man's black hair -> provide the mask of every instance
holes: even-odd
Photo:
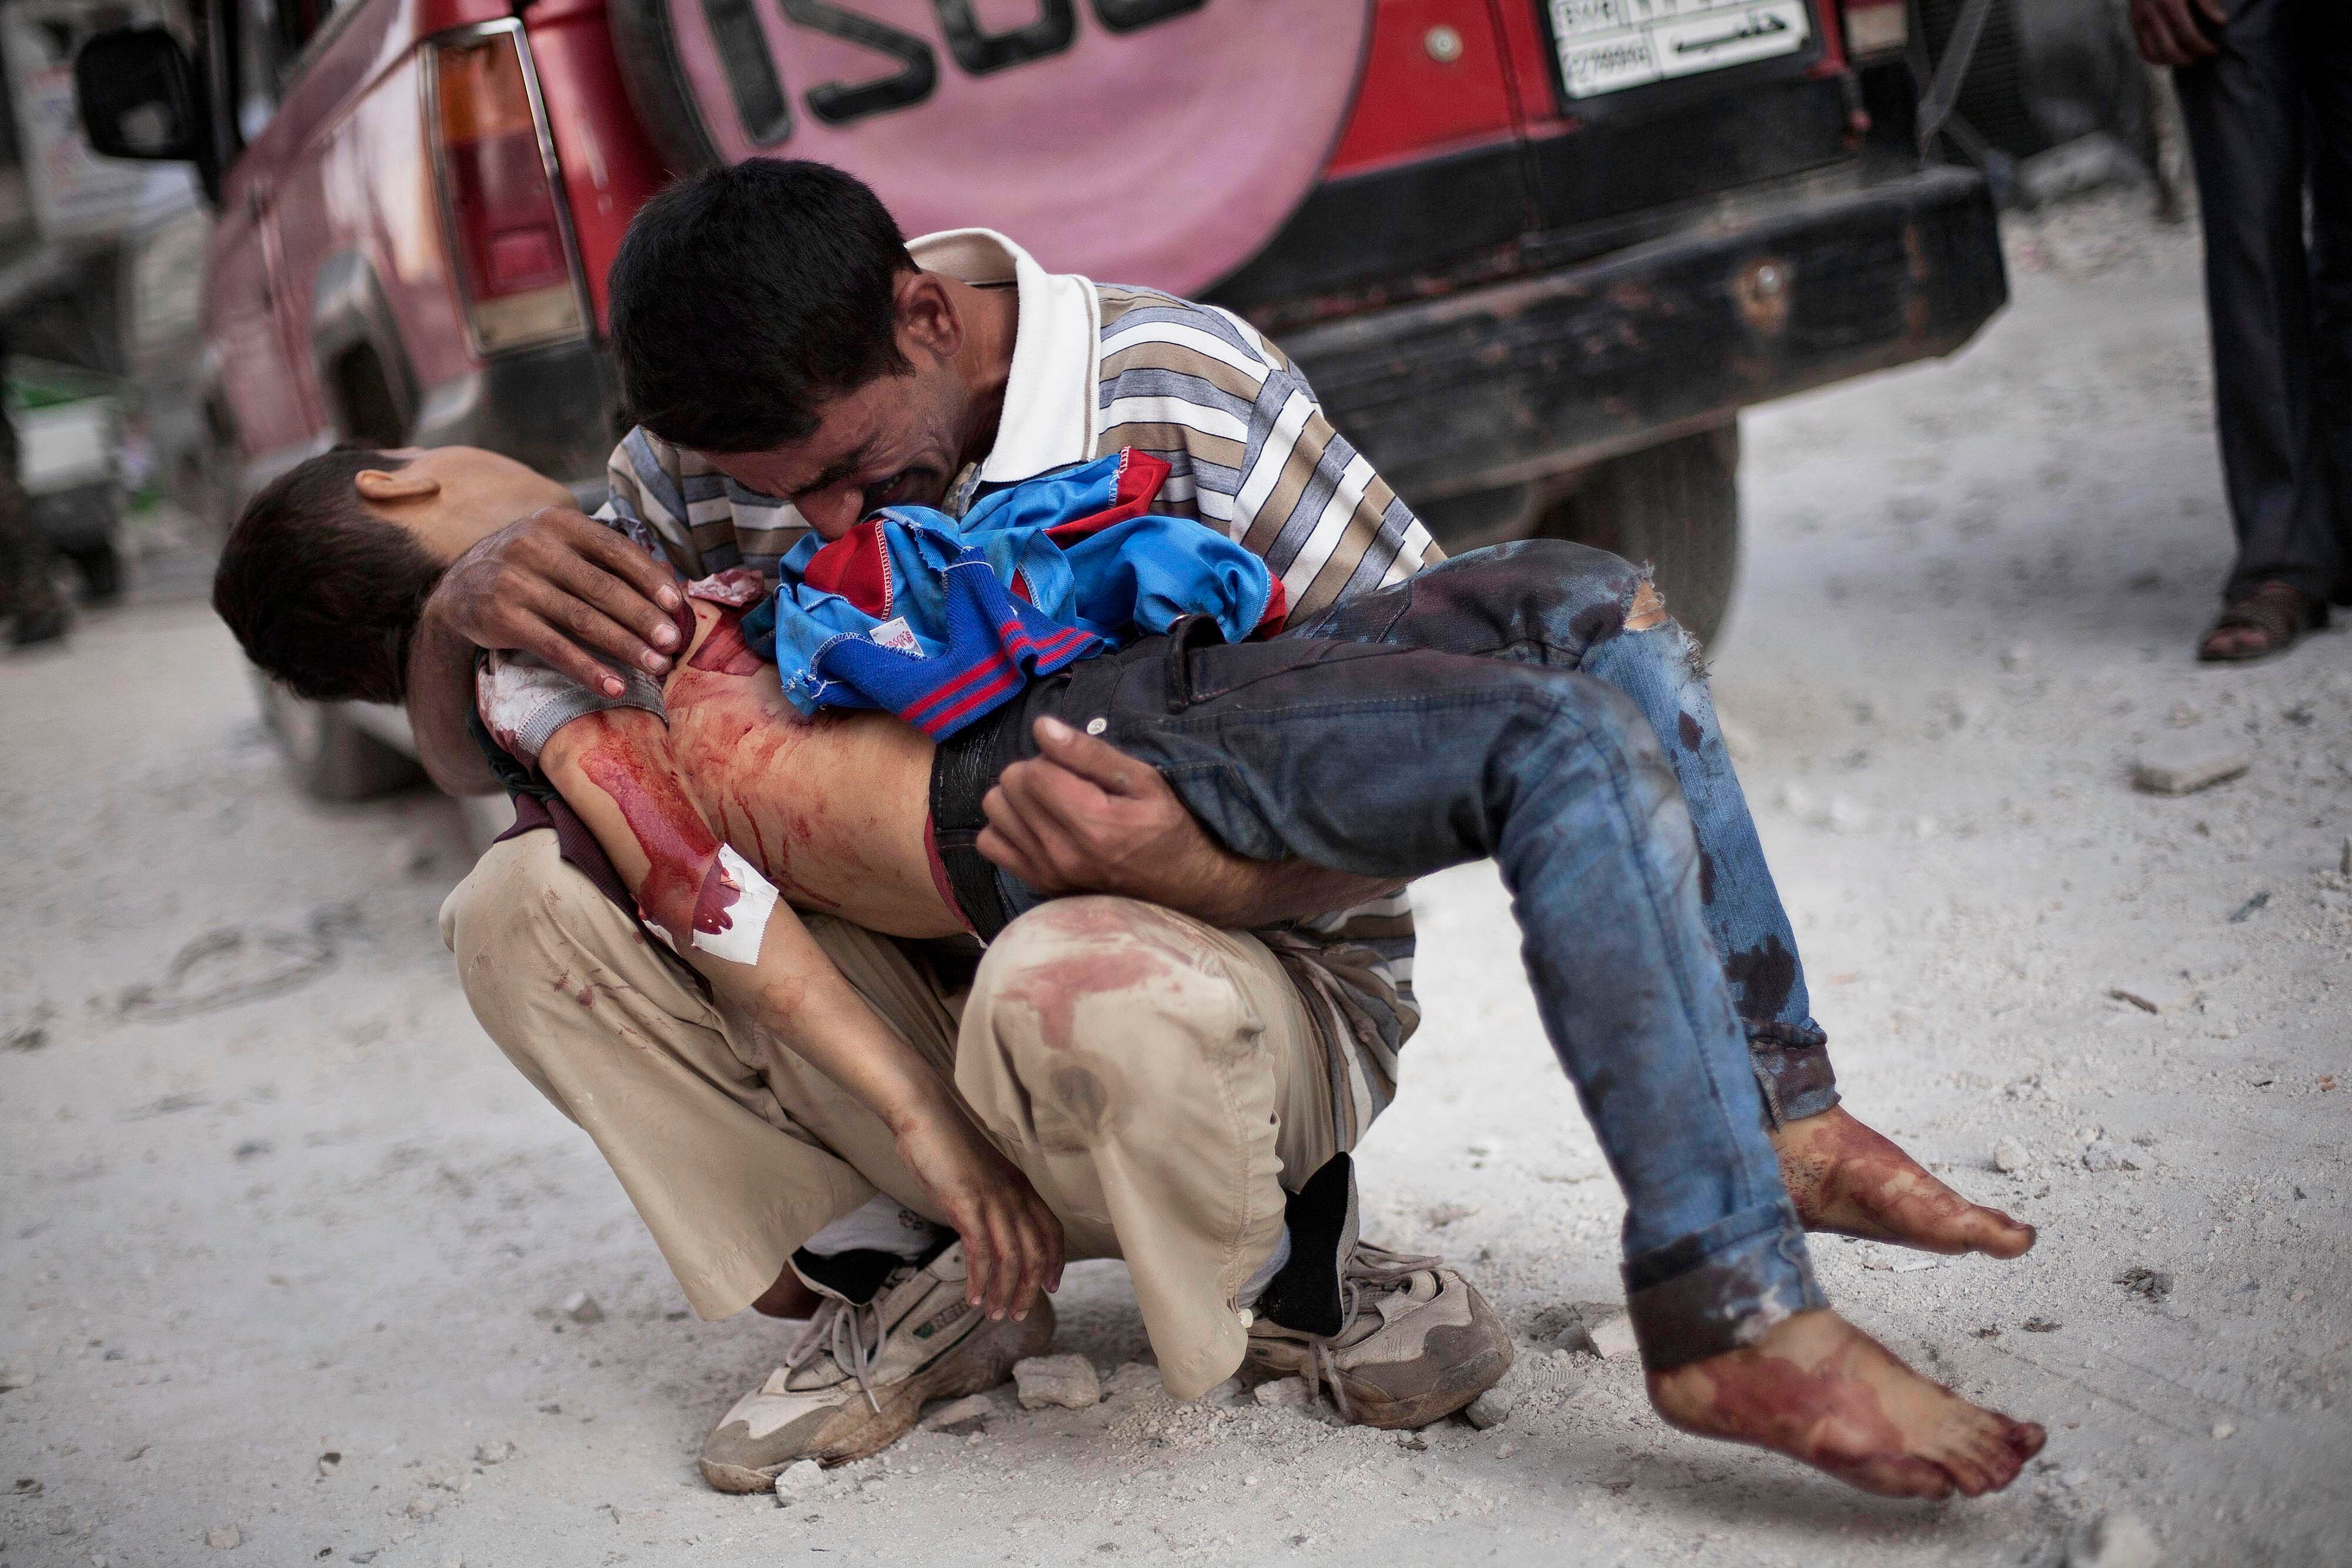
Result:
[[[611,335],[626,405],[638,423],[666,441],[691,450],[726,454],[761,452],[808,436],[818,427],[818,405],[882,376],[911,369],[896,342],[895,281],[915,267],[894,219],[867,185],[838,169],[813,162],[755,159],[677,182],[648,202],[631,222],[609,273]]]
[[[405,696],[407,655],[425,601],[446,567],[408,531],[372,513],[354,491],[353,481],[362,470],[396,471],[407,460],[366,448],[340,446],[296,465],[253,497],[229,533],[216,570],[212,603],[254,663],[301,697],[400,703]]]

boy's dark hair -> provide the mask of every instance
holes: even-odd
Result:
[[[254,496],[229,533],[214,579],[213,603],[253,663],[306,699],[399,703],[405,697],[407,654],[425,601],[446,566],[406,530],[373,514],[354,492],[353,480],[362,470],[397,470],[407,461],[363,447],[339,446],[297,465]]]
[[[626,405],[636,422],[668,443],[702,453],[762,452],[815,431],[818,404],[887,373],[906,373],[911,367],[896,344],[895,280],[915,267],[895,221],[867,185],[838,169],[812,162],[756,159],[674,183],[645,205],[630,224],[609,273],[611,337]]]

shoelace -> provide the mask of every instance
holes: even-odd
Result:
[[[878,1295],[875,1301],[860,1305],[837,1297],[828,1297],[786,1352],[783,1365],[788,1375],[821,1353],[853,1377],[877,1415],[881,1414],[870,1378],[882,1353],[884,1337]]]
[[[1415,1273],[1438,1268],[1444,1260],[1438,1256],[1402,1254],[1373,1244],[1360,1242],[1343,1268],[1340,1284],[1343,1309],[1340,1333],[1343,1336],[1366,1307],[1361,1293],[1365,1289],[1402,1288]],[[1345,1392],[1333,1346],[1336,1337],[1307,1336],[1309,1352],[1307,1374],[1311,1396],[1320,1396],[1327,1387],[1342,1421],[1353,1424],[1352,1411]]]

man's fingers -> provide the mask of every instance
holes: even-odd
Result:
[[[968,1273],[965,1292],[968,1305],[982,1305],[993,1269],[993,1254],[986,1228],[984,1217],[975,1216],[969,1223],[957,1227],[964,1243]]]
[[[635,632],[646,643],[670,653],[679,651],[681,638],[673,612],[685,601],[667,565],[655,560],[622,536],[591,524],[588,537],[576,541],[583,547],[551,564],[551,576],[560,586]],[[606,649],[619,655],[623,650]]]
[[[511,647],[535,654],[586,689],[617,698],[626,690],[624,683],[614,672],[572,638],[562,626],[541,620],[519,631]]]
[[[1042,892],[1051,891],[1039,879],[1051,873],[1051,862],[1045,857],[1033,823],[1017,808],[1002,779],[983,798],[983,810],[990,825],[980,844],[983,853]],[[1012,857],[1010,862],[991,852],[988,838],[992,832]]]
[[[2154,20],[2159,30],[2159,43],[2168,49],[2176,65],[2187,65],[2216,52],[2216,45],[2206,37],[2191,13],[2191,0],[2159,0],[2152,8]]]
[[[1058,1218],[1039,1199],[1035,1206],[1040,1215],[1045,1246],[1045,1273],[1041,1282],[1043,1290],[1049,1293],[1058,1291],[1064,1268],[1066,1239]]]
[[[1056,718],[1046,716],[1038,719],[1033,730],[1044,756],[1111,794],[1132,795],[1145,791],[1159,777],[1150,768],[1096,737],[1087,735]]]
[[[991,1214],[989,1222],[995,1261],[986,1295],[989,1317],[1001,1320],[1008,1315],[1015,1298],[1015,1288],[1023,1269],[1021,1239],[1017,1228],[1007,1217],[999,1212]]]

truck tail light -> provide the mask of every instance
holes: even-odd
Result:
[[[1843,7],[1847,58],[1861,64],[1904,52],[1908,44],[1908,13],[1906,0],[1845,0]]]
[[[520,32],[508,26],[438,42],[431,51],[429,125],[449,247],[477,348],[484,353],[582,335],[585,329],[568,229],[555,193],[550,149],[522,56]]]

